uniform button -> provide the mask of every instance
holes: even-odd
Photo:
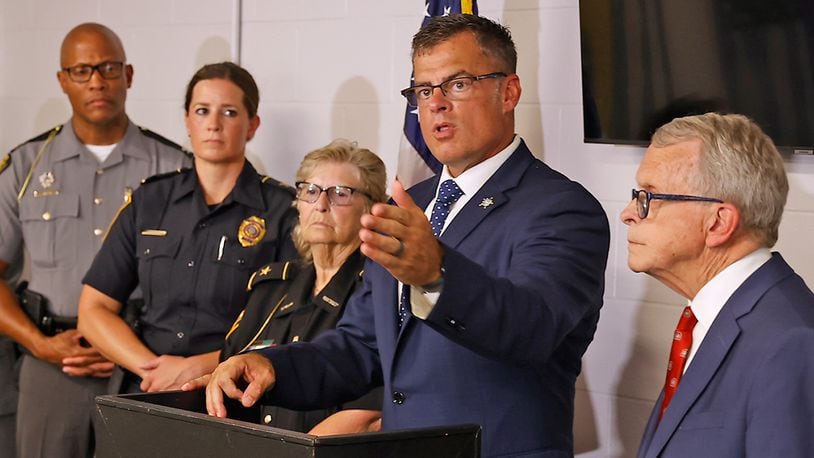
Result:
[[[246,261],[244,261],[246,260],[241,258],[237,260],[237,263],[240,265],[244,265]]]
[[[94,203],[95,205],[99,205],[103,202],[103,198],[99,197],[95,197],[97,198],[94,198]]]
[[[268,414],[264,416],[263,419],[264,424],[270,424],[272,420],[272,416]]]
[[[94,235],[99,236],[101,236],[102,235],[104,231],[101,229],[97,228],[93,230]]]
[[[182,332],[178,332],[177,335],[178,338],[181,339],[183,338],[185,334]]]
[[[202,229],[207,227],[209,225],[205,222],[203,222],[199,224],[198,227]]]
[[[102,169],[98,169],[96,172],[97,175],[102,175],[104,172],[104,170]]]
[[[50,220],[52,216],[50,212],[44,212],[42,215],[42,219],[46,221],[48,221]]]
[[[189,260],[191,261],[188,261],[187,266],[191,268],[192,267],[194,267],[195,263],[193,260]]]
[[[392,394],[392,402],[397,405],[400,405],[404,403],[406,399],[406,397],[403,392],[395,391]]]
[[[144,255],[146,256],[150,254],[151,250],[148,248],[144,250]]]

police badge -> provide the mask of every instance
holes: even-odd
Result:
[[[263,238],[266,232],[265,221],[258,216],[251,216],[241,222],[238,231],[238,240],[242,247],[249,247],[258,244]]]

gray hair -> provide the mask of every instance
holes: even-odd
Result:
[[[334,140],[327,145],[310,152],[304,157],[296,174],[296,182],[307,181],[317,167],[327,164],[348,164],[354,166],[360,185],[360,189],[372,197],[371,201],[366,201],[366,208],[368,212],[375,202],[385,202],[388,198],[386,192],[386,168],[382,160],[374,153],[367,149],[359,147],[357,142],[340,138]],[[308,261],[312,260],[310,244],[303,239],[299,224],[293,229],[293,239],[298,252]]]
[[[659,128],[652,137],[652,146],[665,147],[679,142],[696,139],[701,141],[703,145],[699,163],[699,173],[689,179],[692,187],[705,195],[723,200],[736,206],[740,212],[742,225],[767,247],[772,247],[778,239],[778,230],[787,198],[789,186],[782,157],[770,137],[754,122],[745,116],[733,114],[725,115],[714,113],[678,118]]]

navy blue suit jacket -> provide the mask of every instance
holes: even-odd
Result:
[[[774,253],[771,260],[762,266],[735,291],[717,316],[681,380],[674,396],[660,423],[657,419],[661,396],[657,402],[644,434],[638,457],[814,457],[814,294],[778,253]]]
[[[397,324],[397,281],[379,265],[369,261],[365,270],[363,287],[352,297],[336,330],[326,333],[312,342],[262,350],[275,366],[278,385],[267,394],[271,402],[294,408],[329,406],[360,396],[376,385],[384,383],[383,430],[470,423],[483,426],[482,456],[572,456],[572,435],[574,384],[581,367],[581,358],[594,334],[603,298],[604,275],[609,243],[608,220],[600,205],[584,188],[538,161],[523,143],[469,201],[442,234],[444,285],[440,297],[426,322],[409,315],[401,330]],[[409,189],[417,204],[425,208],[433,198],[438,180],[437,176]]]

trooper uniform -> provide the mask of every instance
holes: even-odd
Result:
[[[149,349],[159,355],[191,356],[220,349],[225,335],[245,304],[249,276],[263,264],[296,256],[290,232],[296,223],[296,210],[292,205],[294,190],[270,178],[259,175],[247,160],[234,188],[221,204],[209,206],[205,203],[195,170],[191,169],[156,177],[146,182],[134,193],[132,203],[122,210],[83,282],[122,303],[139,284],[145,299],[139,322],[140,337]]]
[[[19,146],[0,160],[5,166],[0,174],[0,259],[9,264],[7,275],[10,287],[14,288],[21,272],[24,245],[30,261],[30,289],[43,295],[49,300],[49,313],[65,317],[76,317],[82,277],[102,243],[103,235],[122,203],[145,177],[190,165],[191,157],[181,147],[162,137],[128,122],[126,133],[102,163],[78,140],[70,123],[59,126]],[[94,395],[103,393],[107,382],[93,378],[70,377],[62,373],[60,367],[27,355],[23,357],[19,381],[20,393],[17,414],[17,451],[23,456],[84,456],[92,449],[91,415]]]
[[[301,260],[266,265],[253,274],[249,282],[250,295],[245,309],[237,319],[226,337],[221,355],[221,361],[239,353],[282,344],[309,341],[326,331],[334,328],[341,317],[348,299],[361,282],[365,259],[358,248],[346,260],[324,288],[317,295],[312,294],[317,275],[313,265],[305,265]],[[273,427],[303,432],[307,432],[337,410],[354,409],[381,410],[382,388],[377,388],[358,400],[326,409],[305,411],[290,410],[275,406],[265,406],[261,408],[260,422]]]

